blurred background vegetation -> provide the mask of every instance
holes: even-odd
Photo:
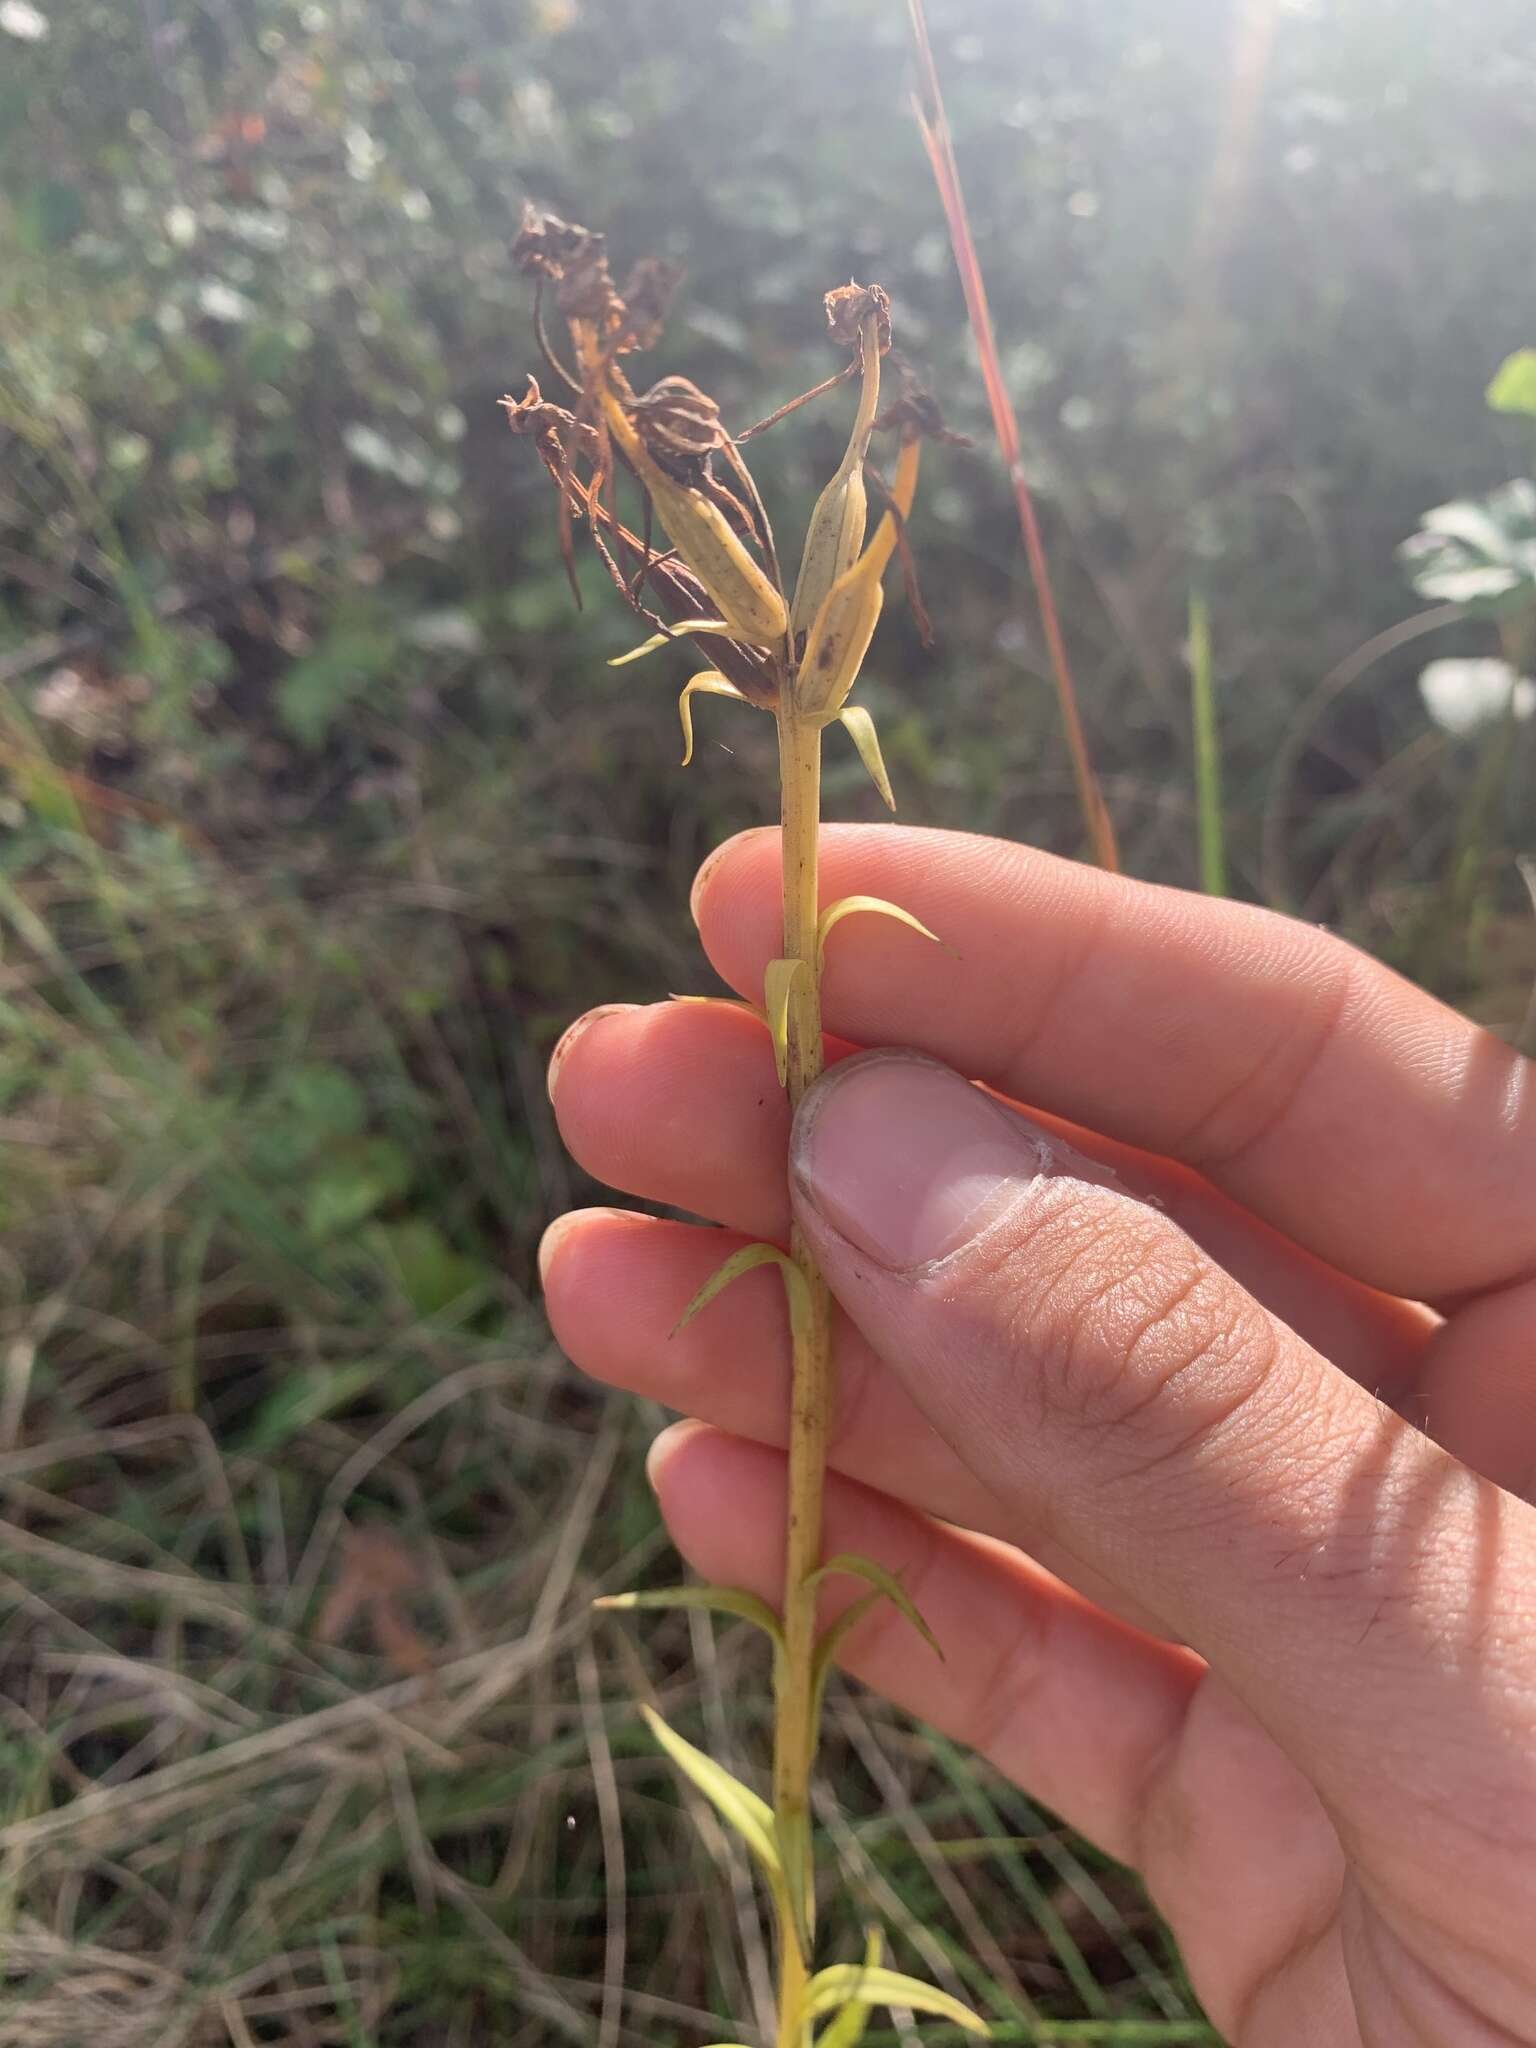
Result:
[[[1069,773],[936,201],[909,113],[905,26],[897,0],[0,0],[0,1860],[0,2044],[7,2048],[205,2044],[699,2043],[766,2000],[747,1875],[718,1836],[700,1841],[626,1703],[652,1683],[724,1753],[760,1758],[755,1649],[695,1618],[593,1634],[587,1597],[667,1565],[638,1460],[655,1418],[575,1383],[539,1323],[532,1260],[540,1226],[584,1191],[554,1142],[541,1071],[557,1031],[589,1001],[707,986],[683,908],[702,851],[771,804],[769,722],[704,707],[699,760],[681,774],[667,677],[602,665],[635,634],[596,576],[573,611],[537,466],[495,405],[538,362],[507,244],[526,196],[689,269],[664,354],[743,424],[827,372],[818,297],[851,274],[887,285],[901,334],[976,447],[937,455],[914,529],[938,639],[929,655],[893,604],[869,687],[905,816],[1080,851]],[[1512,1035],[1523,1029],[1536,937],[1517,855],[1536,846],[1530,692],[1468,712],[1463,669],[1421,694],[1428,662],[1526,658],[1536,519],[1522,495],[1457,518],[1416,594],[1395,551],[1426,510],[1531,472],[1533,408],[1490,411],[1483,392],[1504,358],[1535,341],[1536,64],[1526,0],[931,0],[933,35],[1097,757],[1133,873],[1188,884],[1198,875],[1186,633],[1192,591],[1209,603],[1230,889],[1336,926]],[[830,1756],[845,1810],[830,1851],[930,1972],[1004,2016],[1004,2040],[1211,2040],[1136,1885],[993,1778],[849,1691],[837,1703]],[[836,399],[765,437],[753,466],[789,537],[847,430]],[[876,815],[852,751],[833,750],[831,812]]]

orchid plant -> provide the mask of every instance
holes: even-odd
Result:
[[[884,575],[896,555],[915,594],[907,536],[924,439],[948,439],[936,407],[892,349],[889,299],[877,285],[845,284],[825,298],[830,338],[849,355],[846,368],[739,437],[726,431],[715,403],[688,379],[668,375],[637,393],[624,363],[658,341],[677,272],[653,259],[639,263],[619,290],[611,277],[603,237],[545,214],[528,213],[513,252],[536,284],[534,323],[544,361],[568,403],[548,399],[532,378],[522,399],[504,401],[513,432],[531,438],[555,489],[562,548],[569,569],[578,530],[596,551],[619,595],[653,630],[621,663],[671,648],[700,658],[678,698],[687,765],[696,696],[721,696],[769,713],[777,725],[782,824],[782,954],[767,967],[759,1008],[792,1107],[822,1072],[821,974],[832,932],[849,915],[884,915],[934,937],[904,908],[867,895],[820,905],[817,868],[823,733],[840,724],[889,807],[895,804],[871,714],[851,699],[884,603]],[[896,1577],[864,1556],[822,1554],[822,1494],[834,1393],[829,1290],[797,1232],[786,1246],[759,1242],[737,1251],[680,1311],[679,1328],[746,1271],[773,1265],[783,1280],[793,1348],[784,1588],[780,1612],[742,1589],[698,1585],[620,1594],[598,1603],[606,1608],[697,1607],[751,1621],[771,1643],[774,1728],[772,1797],[767,1801],[645,1708],[655,1740],[749,1847],[776,1921],[778,2048],[854,2048],[872,2007],[890,2003],[985,2036],[986,2023],[946,1992],[886,1967],[879,1930],[870,1930],[862,1960],[819,1961],[810,1789],[826,1682],[841,1640],[878,1601],[893,1601],[935,1654],[939,1648]],[[752,432],[846,381],[859,395],[845,454],[811,511],[795,584],[785,587],[766,509],[740,449]],[[864,1581],[865,1590],[827,1627],[819,1622],[820,1591],[836,1575]],[[888,486],[869,462],[874,435],[894,435],[897,453]],[[638,532],[618,514],[616,483],[625,474],[642,502]],[[564,325],[570,355],[559,353],[543,321],[550,297]],[[882,380],[899,388],[882,411]],[[873,483],[879,515],[869,535]]]

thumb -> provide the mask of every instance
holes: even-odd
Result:
[[[1536,1826],[1536,1768],[1531,1761],[1536,1670],[1520,1577],[1536,1571],[1536,1515],[1454,1462],[1276,1321],[1166,1217],[991,1097],[931,1061],[895,1051],[840,1062],[805,1098],[794,1125],[790,1167],[797,1218],[837,1297],[947,1440],[999,1500],[1022,1548],[1044,1531],[1203,1654],[1319,1787],[1339,1818],[1416,1835],[1409,1784],[1438,1805],[1522,1787]]]

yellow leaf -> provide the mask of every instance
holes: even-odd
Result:
[[[656,1741],[681,1771],[710,1802],[725,1821],[735,1829],[773,1883],[782,1884],[782,1873],[774,1833],[772,1812],[765,1801],[703,1752],[674,1732],[662,1718],[644,1704],[639,1710]]]
[[[856,1997],[844,2004],[828,2027],[818,2037],[815,2048],[857,2048],[866,2028],[870,2010],[869,2004]],[[868,1971],[879,1967],[882,1959],[882,1944],[879,1929],[871,1929],[867,1937],[863,1969]]]
[[[868,710],[859,706],[849,706],[839,712],[839,719],[852,738],[859,755],[882,799],[893,813],[896,808],[895,799],[885,766],[874,722]]]
[[[705,633],[721,634],[726,637],[735,637],[727,621],[720,619],[686,621],[651,636],[643,643],[619,656],[611,658],[607,666],[623,666],[638,660],[686,634]]]
[[[691,762],[693,750],[693,736],[690,698],[696,692],[732,698],[745,702],[749,701],[738,687],[717,671],[707,671],[696,675],[685,685],[679,696],[678,707],[685,744],[681,765],[686,768]]]
[[[914,2012],[943,2018],[967,2032],[987,2039],[991,2033],[986,2023],[968,2007],[936,1987],[878,1965],[848,1964],[831,1966],[817,1973],[806,1988],[802,2018],[811,2019],[855,1999],[865,2004],[900,2005]]]
[[[855,914],[879,914],[893,919],[934,943],[942,945],[935,934],[911,913],[883,899],[866,895],[855,895],[839,899],[822,911],[817,928],[818,959],[824,960],[826,941],[831,932],[845,917]]]
[[[751,1622],[768,1634],[778,1650],[783,1648],[783,1640],[779,1620],[765,1601],[745,1590],[713,1585],[688,1585],[657,1589],[648,1589],[596,1598],[592,1604],[594,1608],[607,1611],[625,1611],[643,1609],[691,1608],[725,1613]]]
[[[809,991],[809,971],[802,960],[778,959],[767,964],[764,980],[765,1008],[775,1056],[777,1075],[781,1087],[786,1084],[788,1068],[788,1035],[791,1005],[797,994]]]

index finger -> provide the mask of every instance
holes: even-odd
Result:
[[[1188,1164],[1334,1265],[1379,1288],[1427,1301],[1502,1286],[1536,1270],[1536,1067],[1499,1040],[1336,937],[1269,911],[1125,879],[1002,841],[964,834],[885,826],[831,826],[822,830],[822,904],[850,894],[875,894],[911,911],[951,949],[941,952],[885,917],[849,917],[830,939],[823,995],[826,1029],[865,1046],[896,1044],[920,1049],[1023,1102]],[[758,1001],[765,964],[781,950],[777,830],[739,834],[707,861],[694,888],[694,912],[711,962],[734,988]]]

